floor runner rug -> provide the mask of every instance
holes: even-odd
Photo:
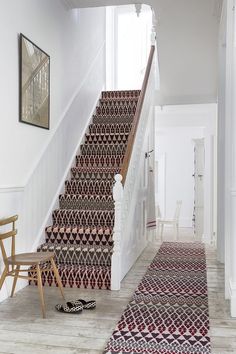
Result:
[[[104,353],[135,353],[170,354],[207,354],[211,353],[209,330],[208,300],[207,291],[206,262],[204,245],[199,243],[188,243],[164,242],[149,267],[117,325],[105,349]]]

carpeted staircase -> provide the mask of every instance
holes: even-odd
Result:
[[[114,175],[120,171],[140,92],[141,91],[111,91],[103,92],[93,118],[93,122],[90,126],[80,150],[80,154],[76,156],[76,164],[71,169],[71,178],[65,182],[65,193],[59,196],[59,209],[52,211],[53,225],[46,228],[46,242],[39,247],[37,251],[53,251],[63,286],[70,287],[108,289],[111,285],[111,259],[113,247],[114,205],[112,194],[112,188],[114,181]],[[56,285],[53,273],[43,273],[43,284]],[[46,263],[41,267],[47,267]]]

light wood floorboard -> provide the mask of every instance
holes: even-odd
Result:
[[[101,354],[118,321],[131,298],[133,293],[146,271],[147,267],[159,249],[160,243],[156,241],[149,244],[136,263],[122,282],[122,286],[120,291],[65,289],[66,300],[82,298],[88,299],[96,299],[98,307],[94,310],[84,310],[82,314],[64,314],[57,312],[54,308],[55,304],[61,303],[61,298],[57,288],[45,287],[46,319],[42,319],[37,287],[28,287],[18,292],[12,299],[8,299],[0,304],[0,354],[8,353],[17,354],[48,354]],[[217,262],[215,252],[212,247],[207,247],[207,266],[210,322],[211,332],[212,354],[236,353],[236,319],[230,318],[229,302],[224,299],[224,267]],[[180,236],[180,241],[192,241],[193,237],[189,229],[181,229]],[[165,232],[165,240],[172,240],[171,232]]]

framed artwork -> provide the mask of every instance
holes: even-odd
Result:
[[[20,72],[19,79],[20,77],[19,104],[19,121],[46,129],[49,129],[50,115],[50,56],[41,49],[30,40],[22,34],[20,34]]]

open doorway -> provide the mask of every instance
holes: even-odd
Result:
[[[205,150],[204,137],[199,139],[193,139],[194,145],[194,172],[193,176],[194,180],[194,202],[193,219],[193,223],[194,235],[196,240],[202,240],[204,236],[204,185],[205,163]]]
[[[216,176],[217,158],[217,104],[200,104],[198,105],[184,105],[157,107],[156,112],[155,146],[157,171],[156,176],[156,207],[160,210],[161,218],[171,220],[175,212],[177,201],[182,201],[179,219],[179,226],[186,231],[186,235],[192,235],[196,241],[202,241],[210,244],[215,243],[216,225],[216,186],[217,180]]]

